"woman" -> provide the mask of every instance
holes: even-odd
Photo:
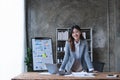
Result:
[[[85,70],[85,71],[89,70],[87,71],[94,71],[94,69],[92,63],[90,59],[90,57],[88,53],[88,46],[87,42],[82,35],[82,33],[80,27],[78,25],[74,25],[71,29],[70,35],[68,41],[66,41],[65,48],[65,53],[64,58],[59,70],[61,71],[65,71],[66,70],[68,72],[72,72],[70,71],[75,72],[77,72]]]

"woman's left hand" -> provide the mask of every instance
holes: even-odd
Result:
[[[93,73],[98,73],[100,71],[93,70]]]

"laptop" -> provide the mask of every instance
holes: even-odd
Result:
[[[53,74],[57,74],[59,70],[57,66],[57,64],[47,63],[45,63],[47,69],[49,73]]]
[[[61,71],[59,71],[59,69],[57,65],[58,64],[46,63],[45,64],[47,69],[49,73],[54,74],[64,75],[68,75],[72,73],[71,72]]]

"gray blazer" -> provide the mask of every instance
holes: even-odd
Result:
[[[80,52],[80,59],[83,69],[85,70],[93,68],[93,66],[91,62],[90,57],[88,53],[88,45],[86,40],[80,40],[80,46],[79,44]],[[75,60],[74,55],[73,56],[74,52],[71,51],[70,44],[67,40],[66,42],[65,47],[65,53],[63,61],[60,67],[60,69],[64,70],[71,71],[72,66]]]

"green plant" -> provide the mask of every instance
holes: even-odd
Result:
[[[24,61],[27,67],[27,71],[30,72],[28,71],[33,71],[32,66],[33,68],[32,63],[32,49],[31,48],[27,48],[27,54],[25,58],[25,61]]]

